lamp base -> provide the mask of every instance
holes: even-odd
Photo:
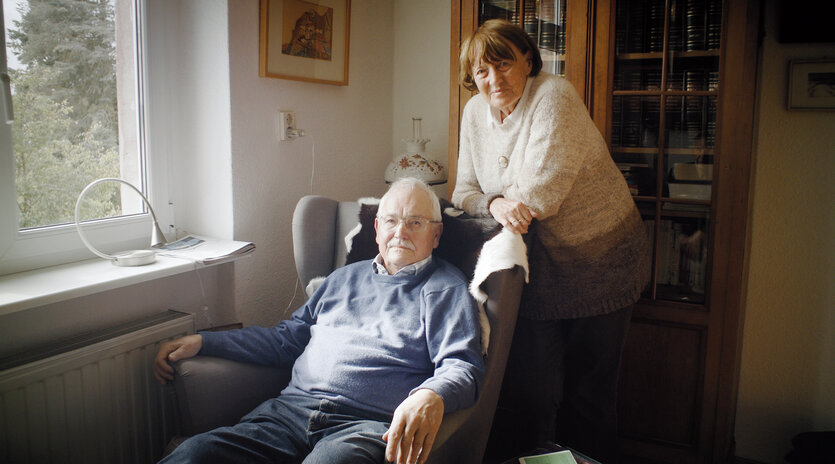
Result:
[[[156,258],[156,253],[151,250],[132,250],[113,256],[111,261],[113,265],[124,267],[140,266],[154,263]]]

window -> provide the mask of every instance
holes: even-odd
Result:
[[[90,257],[77,237],[74,224],[75,202],[82,189],[93,180],[103,177],[120,177],[148,192],[144,146],[141,12],[142,2],[134,0],[0,0],[3,5],[5,40],[0,71],[4,73],[3,108],[6,114],[0,124],[0,216],[0,274],[25,270]],[[86,236],[105,252],[124,249],[148,236],[147,216],[142,200],[113,183],[89,192],[83,211],[84,218],[108,218],[85,225]]]

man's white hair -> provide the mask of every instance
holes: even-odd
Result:
[[[433,215],[432,220],[441,222],[442,218],[440,206],[440,201],[436,193],[422,180],[412,177],[407,177],[395,180],[380,200],[380,205],[383,205],[390,193],[401,188],[405,188],[421,190],[427,194],[432,204],[433,210]]]

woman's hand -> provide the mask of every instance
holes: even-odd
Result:
[[[501,197],[497,197],[489,203],[489,210],[491,214],[498,222],[511,231],[518,234],[526,234],[532,219],[536,217],[537,213],[520,202]]]

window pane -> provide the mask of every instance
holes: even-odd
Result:
[[[140,186],[137,140],[135,48],[131,1],[98,0],[3,0],[8,67],[11,78],[15,117],[12,127],[19,228],[26,229],[73,222],[75,200],[87,184],[100,177],[120,177]],[[132,203],[122,202],[120,195],[92,192],[88,196],[98,208],[84,214],[90,217],[109,217],[143,211],[141,200],[124,195]]]

